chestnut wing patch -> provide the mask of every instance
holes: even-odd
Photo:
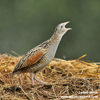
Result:
[[[38,51],[33,53],[32,55],[28,56],[29,54],[24,56],[15,67],[13,71],[13,73],[23,68],[28,67],[29,67],[37,62],[41,59],[41,56],[42,58],[44,54],[48,52],[48,49],[43,49],[45,48],[42,49]]]
[[[41,58],[44,54],[44,53],[40,51],[41,52],[39,52],[32,56],[32,55],[26,59],[26,61],[24,63],[24,67],[28,67],[34,64],[41,59]]]

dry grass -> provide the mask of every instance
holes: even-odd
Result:
[[[16,75],[13,77],[10,76],[10,74],[15,66],[21,58],[21,56],[17,57],[12,56],[7,54],[1,54],[0,57],[0,100],[46,100],[50,99],[55,100],[60,100],[66,98],[73,98],[76,100],[80,100],[80,98],[83,100],[90,99],[88,100],[92,100],[94,98],[95,100],[99,100],[100,98],[100,65],[98,65],[95,63],[91,63],[85,62],[81,60],[79,60],[85,56],[85,55],[75,60],[68,60],[68,61],[60,59],[55,59],[44,69],[37,75],[37,78],[40,79],[45,82],[48,82],[48,84],[41,84],[37,82],[34,82],[37,84],[33,85],[31,83],[31,79],[29,75],[30,74],[24,74]]]

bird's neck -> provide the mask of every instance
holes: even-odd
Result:
[[[55,43],[56,42],[58,42],[59,43],[63,35],[61,35],[54,33],[50,39],[51,41]]]
[[[49,50],[48,57],[52,59],[54,57],[58,47],[60,41],[62,37],[62,36],[59,35],[54,33],[50,39],[49,40],[50,45],[49,46],[50,49]]]

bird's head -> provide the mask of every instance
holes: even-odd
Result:
[[[55,29],[55,33],[59,35],[61,35],[59,34],[63,35],[69,30],[71,30],[71,28],[66,28],[65,26],[70,22],[68,21],[63,23],[62,23],[58,25]]]

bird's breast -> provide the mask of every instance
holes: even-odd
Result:
[[[56,53],[58,46],[59,43],[57,41],[56,43],[52,43],[50,47],[48,52],[47,52],[46,56],[48,60],[52,60],[54,57]]]

